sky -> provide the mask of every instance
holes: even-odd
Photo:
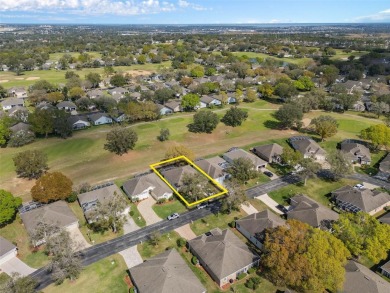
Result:
[[[390,23],[390,0],[0,0],[0,23],[81,24],[240,24],[263,23]]]

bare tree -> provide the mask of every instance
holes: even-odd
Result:
[[[30,234],[30,239],[31,243],[35,246],[37,246],[45,242],[47,242],[48,238],[55,234],[60,233],[61,229],[58,225],[52,223],[48,223],[45,219],[41,219],[37,224],[35,228]]]
[[[15,293],[32,293],[36,292],[35,289],[37,283],[34,279],[29,276],[22,276],[18,273],[12,273],[10,277],[12,277],[6,282],[0,283],[0,292]]]

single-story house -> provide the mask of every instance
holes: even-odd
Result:
[[[125,95],[125,94],[129,93],[129,90],[122,87],[118,87],[108,90],[108,93],[112,95],[117,94]]]
[[[348,159],[353,163],[358,163],[362,165],[369,165],[371,162],[371,156],[369,148],[362,142],[361,142],[354,140],[344,140],[340,145],[341,152],[343,152]]]
[[[132,92],[131,94],[130,92],[130,97],[137,100],[140,100],[141,96],[141,93],[137,92]]]
[[[324,230],[327,230],[331,228],[331,224],[339,218],[339,214],[324,206],[304,195],[296,195],[290,199],[290,205],[289,209],[287,213],[287,219],[295,219],[308,224],[313,227],[320,228]]]
[[[180,112],[182,111],[181,102],[180,100],[173,100],[166,102],[164,105],[165,107],[169,109],[173,112]]]
[[[13,133],[16,133],[20,131],[29,131],[30,129],[30,124],[24,123],[25,122],[20,122],[16,124],[9,128]]]
[[[365,266],[354,261],[349,260],[345,267],[345,277],[344,286],[342,292],[345,293],[367,292],[372,293],[385,293],[390,292],[390,283],[385,280]]]
[[[228,92],[227,95],[228,95],[227,102],[229,104],[236,103],[237,101],[235,94],[235,92]]]
[[[263,145],[261,146],[257,146],[252,149],[252,152],[258,156],[262,159],[269,163],[280,163],[281,161],[281,156],[283,152],[283,147],[276,143],[272,143],[274,144]]]
[[[195,169],[189,165],[184,165],[186,166],[177,167],[166,170],[162,170],[161,173],[166,180],[173,186],[179,188],[182,186],[182,181],[184,174],[189,174],[193,175],[198,174],[200,173]]]
[[[68,122],[72,127],[73,130],[83,129],[89,127],[90,127],[90,123],[85,117],[76,115],[75,115],[68,117]]]
[[[222,102],[214,97],[206,95],[205,95],[200,98],[200,108],[204,108],[214,106],[218,106],[222,105]]]
[[[388,278],[390,278],[390,259],[389,261],[385,263],[385,264],[380,267],[381,271],[382,272],[380,273]]]
[[[217,284],[221,287],[235,280],[240,273],[246,273],[250,268],[258,265],[259,263],[260,257],[250,250],[245,243],[238,238],[231,230],[227,229],[222,231],[218,227],[189,241],[188,242],[189,249],[194,256],[196,256],[199,262]]]
[[[133,201],[137,201],[145,199],[152,195],[153,198],[157,200],[162,199],[166,199],[170,198],[173,194],[172,190],[154,173],[150,173],[146,175],[141,175],[133,178],[125,182],[122,187],[127,196]]]
[[[390,196],[388,193],[379,191],[378,190],[360,189],[354,188],[348,185],[336,190],[332,192],[332,198],[335,202],[337,206],[341,209],[352,212],[357,212],[362,211],[372,215],[384,209],[385,207],[390,206]]]
[[[255,170],[260,170],[261,168],[265,168],[267,164],[267,162],[252,154],[242,149],[236,148],[233,149],[223,154],[223,159],[225,159],[228,163],[232,163],[234,159],[243,158],[247,158],[253,163]]]
[[[6,99],[5,99],[1,102],[2,108],[4,111],[9,110],[15,107],[24,107],[24,101],[23,99],[15,98],[8,98]]]
[[[92,123],[93,125],[97,125],[110,124],[114,121],[113,120],[108,114],[104,113],[95,113],[90,115],[89,114],[89,119]]]
[[[28,96],[27,91],[22,87],[13,87],[9,89],[8,90],[7,92],[10,97],[21,98],[27,98]]]
[[[390,212],[388,212],[388,213],[384,215],[377,219],[381,222],[381,223],[390,225]]]
[[[1,265],[11,259],[17,255],[17,247],[9,241],[6,239],[0,236],[0,265]]]
[[[14,117],[18,116],[22,121],[26,122],[28,118],[29,112],[27,108],[23,106],[17,106],[8,110],[8,116],[10,117]]]
[[[73,111],[77,109],[77,107],[73,102],[69,101],[62,101],[57,104],[57,108],[61,110],[70,111],[68,112]]]
[[[202,284],[175,249],[170,249],[162,253],[147,260],[140,264],[129,269],[131,279],[138,293],[205,293],[206,291]]]
[[[103,96],[104,96],[104,94],[102,90],[98,89],[94,89],[86,93],[87,97],[91,98],[89,99],[94,99],[99,98]]]
[[[379,165],[379,171],[375,176],[376,178],[387,181],[390,181],[390,153],[388,153],[384,159],[383,158]]]
[[[86,220],[91,224],[95,219],[91,217],[93,216],[93,212],[96,208],[99,203],[104,203],[108,201],[116,194],[122,195],[121,190],[114,184],[94,189],[84,193],[78,195],[78,200],[81,207],[84,213]],[[126,214],[130,211],[130,206],[121,213]]]
[[[224,181],[224,180],[228,178],[229,174],[224,171],[227,165],[227,162],[223,159],[217,156],[218,157],[214,157],[207,159],[202,159],[195,162],[196,165],[212,178],[220,184],[223,185]]]
[[[173,112],[173,110],[165,106],[160,104],[156,104],[158,109],[159,109],[160,116],[161,115],[165,115],[172,114]]]
[[[79,222],[77,218],[69,207],[65,201],[57,201],[20,214],[21,218],[26,229],[29,234],[33,233],[37,226],[41,222],[45,222],[53,224],[57,224],[61,228],[69,229],[78,228]],[[46,241],[43,239],[33,244],[36,246],[43,244]]]
[[[300,152],[304,157],[305,158],[312,158],[319,161],[325,161],[326,157],[326,151],[319,146],[314,140],[309,137],[305,136],[295,136],[297,137],[293,137],[289,138],[289,142],[291,145],[295,150]]]
[[[267,209],[264,211],[252,214],[238,220],[236,220],[236,229],[239,231],[257,247],[260,249],[263,249],[263,243],[265,239],[265,233],[267,229],[275,228],[279,226],[285,225],[285,220],[284,220],[269,210]]]
[[[127,117],[128,116],[124,113],[119,111],[113,111],[111,114],[111,118],[116,122],[118,123],[126,121]]]

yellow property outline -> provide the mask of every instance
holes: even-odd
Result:
[[[187,207],[191,207],[198,204],[225,194],[229,191],[221,185],[215,180],[212,178],[193,162],[185,156],[183,155],[170,159],[166,160],[156,163],[150,165],[150,168],[169,186],[173,191],[187,206]],[[184,160],[212,182],[211,183],[215,185],[221,192],[218,193],[210,196],[206,198],[190,203],[177,191],[177,189],[172,186],[162,175],[155,167],[168,163],[173,162],[180,160]]]

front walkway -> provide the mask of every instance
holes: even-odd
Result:
[[[240,206],[242,210],[249,215],[254,214],[258,212],[259,211],[248,202],[244,203],[240,205],[242,206]]]
[[[152,208],[152,207],[156,202],[152,197],[148,197],[147,199],[141,201],[137,206],[138,209],[141,214],[145,220],[146,221],[146,225],[150,225],[158,222],[162,220],[161,218],[157,216],[157,215]]]
[[[195,233],[191,229],[189,224],[186,224],[174,230],[175,231],[183,238],[187,240],[191,240],[197,237]]]
[[[18,273],[22,276],[26,276],[34,272],[36,269],[30,267],[18,258],[16,256],[1,265],[0,266],[0,272],[4,272],[8,275],[10,275],[14,272]]]
[[[266,204],[268,207],[274,211],[279,214],[283,214],[276,206],[280,205],[274,200],[267,195],[269,194],[265,194],[255,197],[255,199],[259,200]]]

